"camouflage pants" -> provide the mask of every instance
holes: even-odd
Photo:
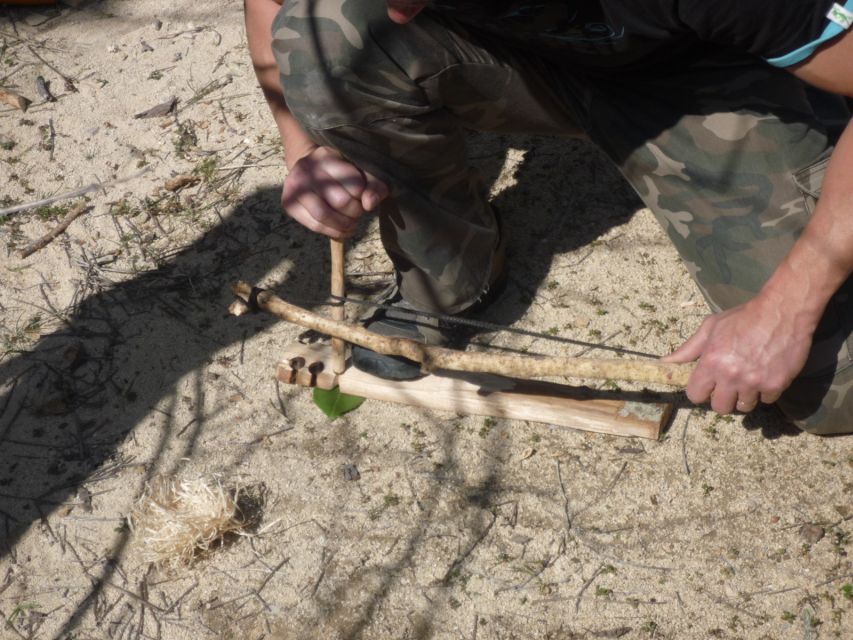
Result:
[[[420,308],[457,312],[471,305],[486,289],[499,232],[482,183],[466,162],[464,128],[587,136],[607,153],[663,225],[714,311],[738,306],[756,294],[798,237],[815,205],[831,142],[801,83],[792,76],[751,59],[725,54],[671,72],[602,79],[576,74],[554,61],[520,50],[426,12],[404,27],[387,20],[384,0],[287,0],[273,25],[275,51],[288,107],[317,142],[336,148],[357,165],[391,184],[393,196],[379,213],[383,243],[399,274],[403,297]],[[851,287],[849,281],[827,310],[805,371],[778,403],[784,412],[802,428],[819,434],[853,432],[853,357]]]

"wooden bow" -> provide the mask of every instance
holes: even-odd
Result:
[[[383,336],[353,324],[327,318],[286,302],[269,291],[256,288],[245,282],[239,282],[231,288],[239,299],[228,308],[235,315],[241,315],[254,307],[274,314],[287,321],[386,355],[401,356],[420,363],[425,373],[440,369],[455,371],[490,373],[527,379],[547,377],[563,377],[616,380],[670,385],[684,388],[695,365],[666,363],[657,361],[508,355],[504,354],[466,352],[427,345],[408,339]]]

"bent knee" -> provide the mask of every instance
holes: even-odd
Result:
[[[804,431],[818,435],[853,434],[853,366],[849,366],[831,376],[797,379],[782,396],[777,404],[784,414],[797,426]]]
[[[389,48],[382,41],[398,38],[403,32],[386,17],[384,2],[364,0],[287,0],[273,24],[273,52],[279,68],[281,82],[288,108],[304,126],[315,130],[362,123],[381,117],[391,98],[407,90],[405,76],[401,78],[400,61],[389,56]]]

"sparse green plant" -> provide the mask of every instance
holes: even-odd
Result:
[[[498,423],[495,419],[491,417],[486,417],[483,422],[483,426],[479,429],[479,436],[482,438],[486,438],[490,433],[494,427]]]
[[[71,204],[63,204],[59,205],[46,205],[35,209],[34,212],[39,218],[45,221],[51,221],[65,216],[71,208]]]
[[[188,153],[193,149],[197,147],[198,139],[193,123],[190,121],[177,124],[177,133],[173,140],[173,145],[176,153],[179,158],[185,158]]]
[[[41,314],[34,314],[26,323],[17,326],[11,331],[0,337],[0,348],[2,348],[2,355],[23,350],[42,334],[43,320]]]
[[[658,624],[653,620],[647,620],[640,628],[641,631],[651,636],[657,632],[658,628]]]
[[[216,170],[218,165],[217,157],[211,156],[206,158],[197,164],[193,171],[196,175],[200,176],[205,183],[209,183],[212,182],[216,174]]]
[[[29,611],[41,608],[40,604],[33,602],[29,603],[23,603],[16,605],[10,614],[7,620],[7,624],[12,624],[19,617],[25,615]]]
[[[385,507],[389,507],[396,506],[400,503],[400,497],[395,494],[390,493],[383,496],[383,503]]]

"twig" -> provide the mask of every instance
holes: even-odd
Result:
[[[449,584],[451,579],[456,571],[463,565],[468,558],[489,533],[497,520],[497,515],[492,513],[492,519],[477,538],[476,538],[465,552],[453,561],[441,581],[443,585]]]
[[[48,124],[49,130],[49,138],[47,144],[50,154],[49,158],[51,162],[54,160],[56,133],[54,125],[53,118],[49,118]]]
[[[84,213],[91,209],[87,202],[83,202],[70,211],[57,226],[33,243],[19,251],[19,257],[23,259],[28,257],[46,246],[65,231],[70,225],[70,224]]]
[[[572,521],[569,506],[569,501],[562,476],[561,471],[561,465],[559,460],[557,460],[557,471],[560,487],[564,502],[564,510],[566,521],[567,530],[571,530],[572,526]]]
[[[289,561],[290,557],[285,557],[280,563],[270,570],[270,573],[267,575],[253,594],[260,597],[260,594],[274,575]]]
[[[326,557],[327,550],[324,546],[323,551],[322,564],[320,573],[311,590],[311,597],[314,597],[319,588],[321,583],[325,576],[328,567],[335,555],[334,550]]]
[[[691,475],[691,470],[688,462],[687,453],[687,440],[686,436],[688,427],[692,416],[692,412],[689,412],[682,433],[681,437],[682,451],[682,457],[684,468],[686,475]]]
[[[10,629],[15,632],[18,637],[26,640],[26,637],[20,633],[2,610],[0,610],[0,616],[3,622],[3,627]]]
[[[123,178],[104,183],[93,183],[75,190],[40,200],[13,206],[0,210],[0,217],[6,216],[38,207],[49,205],[59,201],[75,198],[104,188],[113,186],[136,179],[151,170],[151,167],[147,167],[139,172]]]
[[[170,613],[177,608],[180,603],[184,600],[184,598],[196,588],[197,588],[199,583],[195,577],[193,584],[184,591],[165,611],[165,613]]]
[[[65,84],[66,91],[73,92],[78,92],[71,78],[67,76],[46,60],[34,50],[32,46],[26,45],[30,52],[46,66],[62,78]]]
[[[117,590],[129,597],[143,604],[153,610],[162,613],[167,611],[156,605],[155,605],[145,598],[127,589],[108,581],[103,581],[99,583]]]
[[[579,612],[580,603],[585,592],[599,575],[604,571],[606,565],[603,562],[594,572],[592,576],[586,581],[584,583],[575,598],[575,615]]]
[[[613,489],[627,467],[628,462],[624,462],[608,485],[602,493],[583,507],[578,510],[573,514],[573,518],[577,519],[579,515],[586,511],[590,507],[597,502],[599,502],[607,496]]]
[[[710,593],[706,590],[701,590],[700,593],[702,593],[711,600],[716,603],[741,613],[755,620],[760,620],[761,617],[742,607],[732,603],[723,598]]]

